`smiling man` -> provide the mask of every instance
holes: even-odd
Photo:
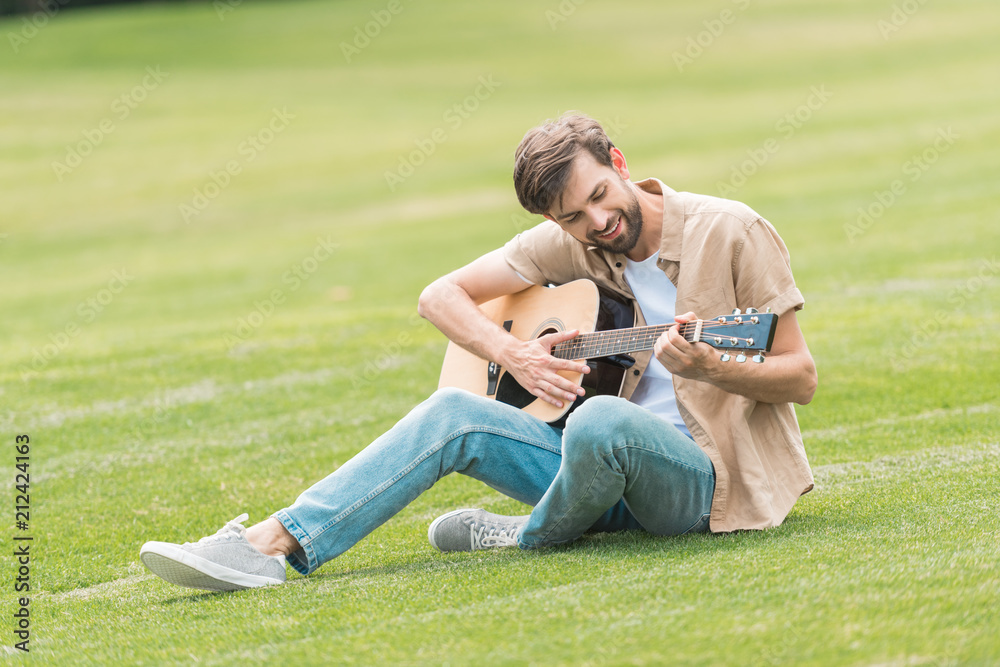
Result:
[[[513,546],[530,549],[572,541],[587,532],[635,529],[661,535],[758,529],[779,525],[800,496],[813,486],[792,403],[809,403],[817,386],[816,370],[794,314],[804,302],[793,280],[787,250],[772,226],[742,203],[674,191],[655,178],[633,182],[624,156],[594,119],[572,114],[528,131],[515,154],[514,186],[522,206],[548,220],[425,288],[418,309],[457,345],[504,368],[531,394],[557,407],[584,397],[584,389],[559,371],[590,372],[587,363],[553,357],[551,348],[578,335],[576,331],[554,333],[524,342],[486,318],[477,305],[537,285],[558,285],[587,277],[603,291],[634,303],[641,324],[682,323],[750,307],[769,308],[779,316],[770,355],[764,364],[725,362],[710,345],[688,342],[673,326],[628,372],[620,396],[594,396],[577,406],[562,425],[550,425],[512,406],[455,389],[441,389],[343,466],[302,493],[295,503],[246,530],[243,515],[197,543],[148,542],[140,551],[144,564],[164,579],[183,586],[225,591],[284,582],[286,561],[304,575],[341,554],[450,472],[464,473],[534,508],[529,516],[509,517],[463,508],[438,517],[429,527],[430,543],[444,551]]]

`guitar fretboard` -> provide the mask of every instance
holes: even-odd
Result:
[[[582,334],[571,340],[558,344],[552,348],[551,355],[561,359],[587,359],[652,349],[657,339],[676,324],[668,324],[622,329],[605,330],[586,334]],[[689,342],[693,342],[695,322],[682,324],[681,333]]]
[[[574,339],[555,345],[551,351],[552,356],[562,359],[588,359],[653,349],[656,341],[662,334],[678,325],[673,323],[664,325],[653,325],[633,328],[605,330],[579,335]],[[689,342],[702,341],[718,348],[742,345],[753,347],[753,339],[732,335],[735,329],[741,328],[741,323],[735,321],[697,320],[681,324],[680,334]],[[701,324],[700,335],[697,331]]]

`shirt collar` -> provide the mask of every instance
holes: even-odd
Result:
[[[663,199],[662,238],[659,253],[659,261],[668,261],[679,262],[681,255],[685,217],[683,204],[678,193],[656,178],[649,178],[634,184],[638,187],[649,193],[661,195]]]

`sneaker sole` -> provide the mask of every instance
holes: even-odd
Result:
[[[434,537],[435,530],[438,525],[445,520],[455,515],[467,512],[475,511],[479,508],[466,508],[452,511],[442,515],[435,519],[430,525],[428,529],[428,537],[431,545],[440,551],[444,552],[461,551],[472,551],[470,540],[469,548],[463,549],[445,549],[438,545]]]
[[[218,564],[190,553],[171,543],[157,542],[147,542],[140,550],[140,559],[149,570],[166,581],[180,586],[213,591],[234,591],[283,584],[284,580],[241,572]]]

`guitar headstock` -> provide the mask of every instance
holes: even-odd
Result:
[[[764,361],[763,353],[771,349],[777,322],[777,315],[770,313],[760,313],[754,308],[748,308],[744,314],[737,308],[732,314],[718,317],[714,319],[700,321],[700,326],[694,331],[694,340],[706,343],[718,349],[723,350],[722,361],[729,361],[731,352],[737,353],[736,360],[743,363],[746,359],[745,351],[755,351],[759,353],[752,357],[753,361],[760,363]]]

